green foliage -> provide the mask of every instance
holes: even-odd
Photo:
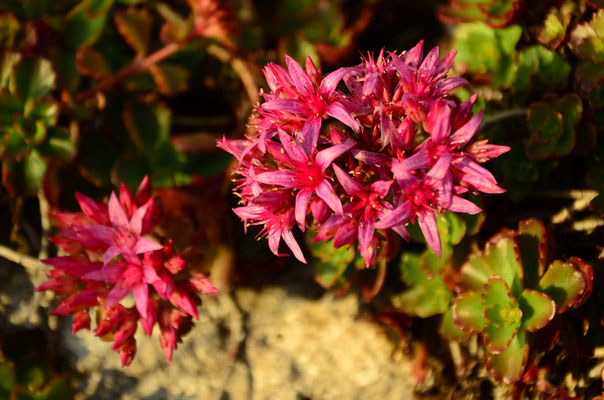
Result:
[[[441,8],[438,15],[441,20],[448,23],[473,22],[483,22],[495,27],[502,27],[508,25],[517,11],[520,5],[520,0],[449,0],[449,4],[445,7]]]
[[[566,32],[572,18],[572,14],[576,8],[575,1],[567,0],[558,8],[552,8],[548,14],[540,31],[537,37],[537,39],[541,44],[554,50],[559,47],[566,37]]]
[[[518,55],[516,78],[513,83],[513,90],[520,93],[528,92],[532,89],[543,91],[554,90],[561,90],[567,86],[571,68],[569,64],[558,54],[542,46],[536,45],[522,50]]]
[[[509,87],[514,79],[513,53],[522,33],[521,26],[512,26],[498,30],[490,27],[483,23],[470,23],[459,25],[454,34],[454,47],[458,52],[455,60],[456,70],[467,70],[471,75],[480,76],[480,81],[485,81],[495,87]]]
[[[545,97],[542,102],[532,104],[529,110],[528,117],[529,128],[531,131],[531,136],[527,144],[527,153],[532,159],[541,160],[550,157],[557,157],[567,155],[573,150],[576,140],[576,128],[581,118],[583,110],[583,106],[580,97],[575,94],[568,94],[562,98],[552,95]]]
[[[312,242],[313,234],[309,233],[307,236],[307,243],[312,255],[318,259],[314,267],[314,277],[316,282],[325,289],[343,287],[347,285],[350,278],[350,272],[354,272],[355,268],[354,263],[356,253],[353,247],[349,246],[334,248],[333,243],[321,241],[317,242]]]
[[[552,261],[552,249],[546,229],[539,220],[527,220],[521,222],[517,231],[504,231],[491,239],[483,252],[472,254],[460,271],[460,292],[455,299],[451,308],[451,320],[444,318],[440,333],[450,340],[466,340],[451,328],[451,324],[469,334],[480,334],[487,351],[486,367],[495,379],[511,382],[519,380],[525,367],[529,350],[530,334],[543,328],[552,320],[556,313],[562,313],[581,305],[591,293],[593,274],[591,267],[582,260],[575,258],[566,263],[558,260]]]
[[[49,361],[37,347],[17,339],[10,339],[10,351],[5,347],[5,355],[0,351],[0,398],[5,399],[28,400],[72,400],[74,395],[67,378],[59,376],[55,374]],[[32,335],[25,333],[24,338],[32,339]]]

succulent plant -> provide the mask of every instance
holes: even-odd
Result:
[[[440,332],[449,339],[461,340],[467,338],[459,330],[468,334],[481,334],[487,355],[486,367],[495,379],[511,382],[520,380],[527,361],[532,334],[547,325],[555,315],[580,306],[589,296],[592,289],[593,272],[590,266],[579,258],[572,258],[567,262],[552,259],[552,246],[545,227],[540,221],[533,219],[520,222],[518,231],[504,230],[489,241],[483,252],[473,253],[461,269],[459,288],[460,292],[454,300],[449,321],[446,315]]]
[[[513,55],[517,44],[521,36],[522,30],[520,26],[515,25],[500,29],[495,29],[481,22],[461,24],[454,32],[454,46],[458,53],[454,62],[455,69],[459,72],[466,72],[473,76],[476,81],[483,84],[489,84],[496,88],[510,87],[514,79],[514,70]]]
[[[592,92],[598,85],[604,81],[604,9],[601,9],[595,13],[590,21],[576,26],[571,33],[569,45],[574,54],[584,62],[577,67],[576,74],[577,87],[584,92]]]
[[[438,15],[441,20],[446,23],[472,22],[477,21],[484,22],[494,27],[500,27],[507,26],[513,19],[520,6],[521,0],[450,0],[448,4],[440,9]]]
[[[583,106],[581,98],[575,94],[570,93],[561,98],[555,95],[548,95],[540,102],[532,104],[528,113],[528,124],[531,131],[531,136],[526,146],[527,153],[532,159],[541,160],[550,157],[557,157],[567,155],[573,150],[576,140],[576,127],[581,119],[583,111]]]
[[[48,357],[45,353],[42,336],[39,331],[22,331],[17,334],[11,335],[4,338],[0,355],[0,399],[29,400],[68,400],[73,398],[73,392],[67,378],[56,373]]]
[[[543,45],[555,50],[565,39],[567,29],[571,21],[573,12],[576,8],[576,3],[573,1],[567,0],[558,7],[555,7],[550,10],[536,39]]]

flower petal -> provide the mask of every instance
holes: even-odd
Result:
[[[313,85],[310,79],[306,73],[298,63],[289,56],[285,54],[285,59],[289,74],[291,78],[294,85],[301,93],[306,94],[310,93],[313,89]]]
[[[315,116],[306,120],[302,129],[300,132],[300,142],[302,147],[307,155],[310,155],[316,147],[320,133],[322,118]]]
[[[484,111],[482,110],[477,114],[469,121],[451,135],[449,143],[452,146],[462,146],[468,143],[472,138],[481,124],[483,120],[484,115]]]
[[[133,286],[133,294],[138,312],[143,318],[147,318],[148,308],[148,302],[149,298],[148,287],[147,283],[141,282]]]
[[[409,221],[413,216],[413,211],[410,202],[406,202],[400,205],[391,212],[383,217],[380,221],[376,222],[374,227],[377,229],[385,229],[401,225]]]
[[[472,214],[476,214],[482,211],[478,206],[466,199],[456,196],[452,196],[452,201],[448,208],[449,211],[465,213]]]
[[[110,198],[108,205],[109,215],[110,220],[113,226],[126,228],[129,227],[129,222],[125,212],[124,211],[121,204],[118,199],[114,192],[112,192]]]
[[[295,218],[298,225],[300,229],[304,232],[305,228],[305,223],[308,205],[311,197],[313,193],[313,189],[302,189],[297,193],[295,201]]]
[[[434,213],[430,211],[423,211],[418,214],[418,221],[422,232],[428,244],[432,249],[436,255],[440,258],[442,254],[441,243],[440,237],[438,231],[436,219]]]
[[[356,132],[361,132],[362,127],[347,109],[341,103],[337,102],[331,102],[326,109],[326,113],[330,116],[338,120],[348,126]]]
[[[292,171],[286,170],[281,170],[277,171],[270,171],[261,173],[256,176],[257,181],[265,184],[276,185],[281,186],[287,188],[294,188],[296,185],[296,173]]]
[[[363,186],[357,182],[347,173],[341,168],[338,165],[334,164],[333,167],[336,177],[348,195],[354,196],[357,193],[363,189]]]
[[[336,70],[330,73],[324,77],[320,85],[319,90],[319,94],[325,99],[329,99],[335,90],[337,86],[343,77],[350,73],[350,68],[344,67]]]
[[[149,252],[163,249],[163,245],[152,240],[144,237],[139,237],[134,249],[135,254],[141,254]]]
[[[341,202],[330,183],[326,180],[322,180],[319,184],[315,189],[318,196],[325,201],[330,208],[338,214],[342,214],[343,211]]]
[[[302,252],[291,231],[285,231],[282,236],[285,242],[288,246],[296,258],[303,263],[307,264],[307,262]]]
[[[298,114],[304,114],[308,112],[308,109],[303,101],[296,99],[276,99],[265,102],[260,107],[265,110],[279,111],[283,111]]]
[[[332,146],[317,153],[316,160],[316,164],[321,167],[321,171],[325,171],[334,160],[355,146],[355,143],[345,143],[333,146]]]

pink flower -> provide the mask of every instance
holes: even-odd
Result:
[[[302,250],[292,235],[296,224],[301,231],[312,225],[318,232],[313,241],[333,241],[334,248],[356,245],[368,268],[387,252],[380,252],[388,235],[378,230],[391,230],[408,239],[407,224],[418,224],[430,248],[441,257],[441,245],[436,219],[444,211],[476,214],[480,209],[462,196],[466,192],[500,193],[504,191],[490,172],[479,164],[504,154],[510,148],[489,144],[485,139],[472,142],[482,121],[482,112],[472,116],[476,95],[461,103],[449,95],[452,90],[466,83],[464,79],[447,76],[455,54],[454,50],[440,61],[438,47],[423,56],[423,41],[402,55],[382,51],[375,57],[368,54],[360,65],[339,69],[325,76],[308,60],[304,70],[292,58],[286,57],[287,70],[271,63],[263,70],[271,93],[262,94],[265,101],[251,118],[257,132],[245,140],[220,140],[218,145],[239,159],[234,191],[241,199],[241,206],[233,209],[246,225],[262,225],[259,236],[267,236],[271,250],[276,254],[282,237],[298,260],[305,261]],[[337,89],[339,82],[344,82],[345,88]]]
[[[122,184],[119,198],[112,192],[108,205],[96,202],[81,194],[76,194],[82,213],[53,212],[53,221],[60,226],[59,235],[53,240],[65,255],[51,258],[43,261],[55,268],[50,271],[50,279],[35,290],[51,290],[62,298],[52,315],[74,315],[73,332],[83,329],[90,329],[91,321],[90,312],[95,307],[102,315],[95,330],[97,336],[113,335],[113,349],[121,353],[122,365],[128,365],[136,353],[136,342],[133,336],[140,320],[144,332],[150,336],[160,314],[176,310],[183,314],[182,321],[197,317],[198,293],[216,293],[216,289],[202,273],[189,273],[185,259],[173,251],[173,246],[170,240],[164,245],[144,235],[151,235],[159,220],[159,213],[145,177],[135,197]],[[169,330],[177,339],[169,342],[172,346],[165,356],[169,359],[180,338],[178,331]],[[131,293],[136,306],[126,308],[120,302]]]

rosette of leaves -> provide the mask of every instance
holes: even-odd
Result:
[[[2,56],[0,67],[0,134],[3,138],[0,153],[2,160],[3,183],[12,195],[34,195],[39,189],[47,168],[47,160],[66,161],[75,155],[75,147],[68,133],[56,125],[59,114],[59,103],[50,95],[55,85],[56,75],[49,60],[40,57],[28,56],[14,52],[6,51]]]
[[[509,383],[520,379],[529,356],[530,344],[538,331],[547,325],[557,314],[578,307],[590,296],[593,285],[593,272],[590,266],[579,258],[572,258],[567,262],[552,259],[552,245],[547,231],[540,221],[533,219],[520,222],[518,231],[503,231],[491,239],[483,251],[472,254],[461,270],[460,292],[452,303],[450,324],[443,323],[442,334],[449,339],[462,340],[473,334],[481,334],[486,351],[486,367],[494,378]]]
[[[526,146],[526,150],[529,157],[535,160],[541,160],[554,157],[560,157],[569,154],[575,146],[577,133],[576,128],[580,121],[583,111],[583,106],[581,98],[575,94],[571,93],[561,98],[554,94],[548,95],[540,102],[531,105],[528,114],[528,124],[531,134]]]
[[[521,98],[534,90],[541,91],[558,91],[564,89],[568,84],[571,68],[569,64],[559,54],[540,45],[535,45],[523,49],[517,56],[517,68],[515,77],[512,88],[518,98]]]
[[[592,92],[598,85],[604,81],[604,9],[601,9],[595,13],[590,21],[576,26],[571,33],[569,45],[574,54],[584,62],[577,67],[575,74],[578,88],[585,92]]]
[[[553,50],[557,49],[563,42],[566,36],[567,29],[572,19],[572,15],[576,8],[576,3],[571,0],[567,0],[558,7],[553,7],[548,13],[543,25],[538,34],[537,39],[543,45]]]
[[[494,88],[505,88],[510,86],[514,79],[515,71],[513,56],[522,32],[521,27],[516,25],[500,29],[495,29],[483,23],[469,23],[459,25],[454,33],[454,43],[453,47],[458,51],[454,61],[454,66],[457,71],[471,74],[475,83],[487,84]]]
[[[446,313],[453,298],[453,292],[446,283],[447,268],[452,266],[456,259],[462,258],[468,247],[460,244],[463,240],[478,232],[484,220],[484,213],[479,213],[474,215],[445,212],[437,221],[438,230],[441,238],[442,254],[440,258],[427,248],[421,253],[405,251],[401,257],[401,261],[399,265],[401,278],[408,288],[401,293],[394,295],[391,300],[396,309],[409,315],[424,318],[440,314]],[[409,225],[410,238],[414,241],[425,243],[425,239],[416,225]]]
[[[26,331],[7,339],[0,350],[0,399],[29,400],[68,400],[73,398],[73,392],[67,379],[55,373],[49,360],[37,345],[39,337],[32,331]]]
[[[446,23],[475,22],[484,22],[494,27],[503,27],[509,25],[513,19],[520,6],[520,0],[449,0],[448,4],[440,8],[438,12],[439,19]]]

